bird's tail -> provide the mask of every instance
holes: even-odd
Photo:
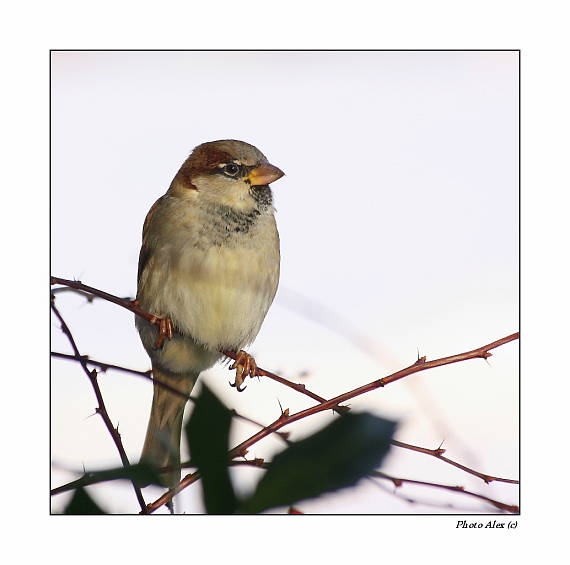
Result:
[[[158,368],[153,365],[154,390],[151,412],[144,445],[140,460],[149,464],[156,468],[168,466],[178,467],[180,463],[180,451],[181,431],[184,411],[187,400],[186,396],[190,393],[200,373],[177,374]],[[173,488],[180,480],[181,470],[177,468],[160,474],[163,485]],[[183,393],[178,395],[173,389]],[[162,387],[160,383],[167,385]]]

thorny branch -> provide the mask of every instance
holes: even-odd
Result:
[[[136,375],[151,381],[168,390],[176,395],[186,398],[189,402],[195,402],[193,397],[177,389],[168,383],[156,378],[152,375],[152,370],[142,371],[136,370],[121,366],[92,359],[86,355],[79,356],[67,354],[59,352],[51,352],[52,357],[74,361],[82,362],[99,367],[103,373],[108,369],[112,369]],[[233,416],[261,428],[266,426],[248,417],[241,414],[232,409]],[[286,444],[290,443],[288,439],[289,432],[277,432],[277,434]]]
[[[494,481],[515,484],[519,484],[519,481],[515,479],[502,478],[482,473],[459,463],[442,455],[446,450],[441,448],[433,449],[425,448],[409,444],[395,440],[391,440],[391,444],[395,446],[430,455],[436,458],[460,469],[468,473],[478,477],[488,484]]]
[[[358,396],[384,386],[411,374],[435,367],[475,358],[486,358],[490,356],[490,350],[518,338],[518,332],[502,339],[476,349],[458,355],[454,355],[427,362],[417,362],[410,366],[387,377],[382,378],[335,397],[320,404],[291,415],[283,414],[274,422],[253,436],[243,442],[231,450],[231,456],[237,456],[244,455],[249,447],[266,436],[289,424],[316,413],[329,409]]]
[[[519,512],[519,507],[515,505],[509,505],[477,493],[466,490],[463,486],[455,486],[417,480],[394,477],[385,473],[378,471],[376,471],[371,474],[376,477],[389,480],[393,483],[395,487],[401,487],[404,483],[428,486],[434,488],[456,492],[482,500],[491,504],[497,508],[503,511],[514,513]]]
[[[376,470],[372,475],[373,477],[386,479],[391,481],[395,487],[399,487],[406,483],[427,486],[434,488],[452,491],[484,501],[492,505],[501,511],[515,513],[519,511],[519,507],[515,505],[509,505],[483,495],[469,491],[461,486],[455,486],[394,477]],[[201,477],[197,471],[186,476],[186,483],[183,487],[180,483],[176,489],[165,493],[155,501],[147,506],[147,512],[152,513],[161,506],[168,503],[172,497],[185,487],[196,482]],[[253,460],[239,461],[231,461],[229,464],[233,466],[238,465],[249,466],[267,469],[271,464],[261,459],[257,458]],[[412,503],[417,501],[409,498],[405,498],[406,501]]]
[[[98,402],[98,406],[96,411],[102,418],[117,448],[124,467],[131,466],[122,443],[118,429],[114,427],[106,409],[102,394],[97,381],[97,373],[95,369],[90,371],[85,360],[81,360],[81,365],[91,384]],[[68,339],[77,358],[82,358],[72,334],[64,319],[55,305],[53,295],[52,297],[51,308],[61,324],[61,329]],[[143,497],[140,487],[133,481],[131,481],[137,498],[142,510],[146,509],[146,503]]]
[[[277,432],[283,427],[293,422],[328,409],[336,410],[340,415],[350,408],[339,405],[355,397],[385,386],[414,373],[440,366],[477,358],[486,359],[492,355],[491,350],[519,338],[519,333],[517,332],[478,348],[463,353],[429,361],[422,357],[412,365],[395,373],[328,400],[310,391],[302,384],[297,384],[258,367],[255,376],[265,376],[316,400],[320,404],[291,415],[286,411],[275,421],[232,449],[229,454],[232,458],[245,456],[249,447],[269,435]],[[81,283],[51,276],[51,284],[61,284],[76,290],[81,293],[85,293],[105,299],[125,308],[152,323],[156,323],[157,317],[140,309],[137,303],[127,298],[120,298]],[[518,480],[501,478],[479,472],[443,456],[445,450],[423,448],[394,440],[392,445],[428,454],[478,477],[487,483],[495,481],[518,484]],[[170,502],[173,496],[200,478],[199,472],[195,472],[184,477],[176,488],[169,491],[143,509],[141,513],[149,513]],[[502,503],[475,493],[468,493],[473,496],[489,502],[499,508],[514,512],[518,511],[518,507]],[[398,481],[435,486],[435,484],[407,479],[395,479],[387,477],[394,481]],[[135,371],[116,366],[116,368],[148,377],[148,372]],[[454,487],[439,485],[443,489],[467,492],[461,487]],[[223,351],[225,355],[235,360],[235,352]],[[81,361],[81,357],[77,351],[74,359]],[[84,369],[89,373],[84,360]],[[100,365],[110,367],[110,365],[100,363]],[[62,357],[66,354],[55,354]]]
[[[79,478],[68,483],[61,485],[50,490],[50,495],[55,495],[74,490],[78,488],[93,485],[113,479],[106,477],[102,477],[96,473],[88,472],[84,472]],[[250,460],[236,460],[229,462],[229,466],[249,466],[267,469],[269,464],[260,458]],[[188,463],[181,466],[183,467],[196,467]],[[170,468],[165,468],[165,470],[170,470]]]
[[[141,309],[135,301],[128,298],[121,298],[92,287],[85,285],[79,281],[73,281],[57,277],[51,277],[51,284],[61,284],[73,289],[83,295],[92,295],[109,301],[131,311],[149,322],[155,324],[161,319],[156,316],[148,313]],[[264,376],[291,388],[320,402],[324,399],[306,389],[305,385],[294,383],[275,374],[258,367],[255,374],[257,376]],[[222,353],[231,359],[236,360],[237,353],[230,351],[223,351]],[[334,410],[341,414],[349,408],[343,407],[335,407]]]

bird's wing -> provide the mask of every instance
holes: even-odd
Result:
[[[141,276],[150,257],[151,253],[151,249],[149,245],[148,238],[149,230],[153,217],[163,198],[162,196],[152,205],[144,221],[142,235],[142,243],[139,255],[137,280],[139,285],[140,285]]]

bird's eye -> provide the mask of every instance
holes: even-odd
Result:
[[[224,166],[223,170],[225,174],[235,177],[240,171],[240,166],[235,163],[229,163]]]

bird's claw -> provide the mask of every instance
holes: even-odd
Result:
[[[244,386],[240,388],[240,384],[238,384],[237,378],[236,376],[236,380],[233,384],[230,380],[229,383],[229,385],[234,388],[239,392],[243,392],[247,387],[248,386]]]
[[[248,375],[251,377],[256,376],[257,366],[254,358],[243,350],[240,350],[237,354],[233,364],[229,368],[229,370],[236,369],[236,377],[234,383],[230,383],[230,386],[236,388],[238,392],[242,392],[246,387],[241,387]]]
[[[164,343],[165,339],[172,339],[173,335],[173,328],[171,319],[167,317],[161,318],[154,316],[150,321],[151,324],[157,325],[159,329],[157,338],[155,343],[153,347],[156,350],[161,349]]]

